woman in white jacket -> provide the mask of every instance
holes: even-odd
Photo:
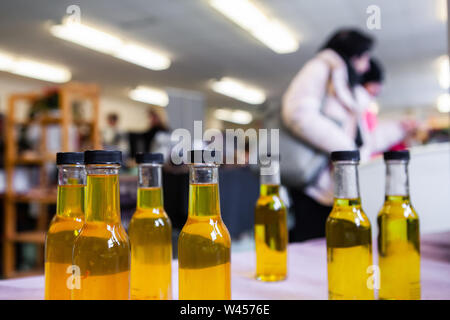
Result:
[[[315,148],[327,154],[337,150],[360,150],[362,161],[368,159],[373,152],[383,151],[403,138],[405,134],[401,125],[397,123],[391,123],[380,126],[373,132],[369,131],[363,117],[363,112],[368,106],[371,98],[359,83],[360,76],[369,69],[370,53],[374,41],[371,37],[356,30],[340,30],[331,37],[316,56],[306,63],[291,82],[283,97],[281,115],[284,126],[295,136]],[[315,180],[305,187],[301,188],[290,188],[296,220],[295,226],[290,235],[290,241],[299,241],[325,236],[325,223],[333,202],[333,184],[330,165],[320,172]]]

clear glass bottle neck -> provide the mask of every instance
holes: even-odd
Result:
[[[162,166],[159,164],[142,164],[138,166],[138,185],[137,204],[137,208],[143,210],[159,208],[163,207],[162,177]]]
[[[58,186],[69,185],[86,185],[86,171],[84,165],[58,165]]]
[[[189,166],[189,180],[191,184],[218,184],[218,165],[212,164],[193,164]]]
[[[409,188],[408,165],[408,161],[402,160],[391,160],[386,162],[386,183],[385,188],[386,196],[400,196],[405,197],[409,196]]]
[[[86,180],[86,173],[84,165],[58,165],[58,185],[57,206],[56,211],[58,216],[70,218],[83,218],[84,214],[84,196]]]
[[[218,166],[214,164],[195,164],[190,165],[189,174],[190,183],[189,190],[189,217],[201,216],[208,217],[220,217],[220,203],[218,181]]]
[[[261,186],[265,185],[278,186],[280,185],[280,175],[279,162],[277,161],[271,161],[270,165],[266,166],[261,166],[260,169],[260,184]]]
[[[86,165],[87,175],[86,198],[86,221],[106,222],[112,224],[121,222],[120,211],[119,174],[120,165],[113,164],[109,165],[104,164],[100,165]]]
[[[358,167],[358,162],[352,161],[338,161],[334,163],[334,195],[335,199],[360,199],[359,186]]]

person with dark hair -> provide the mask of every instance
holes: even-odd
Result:
[[[375,100],[381,93],[385,77],[384,69],[381,63],[375,58],[371,58],[370,63],[369,70],[362,75],[361,84],[367,93],[368,105],[364,112],[363,118],[365,119],[364,125],[366,125],[368,131],[375,133],[378,131],[385,130],[389,131],[392,121],[386,125],[385,121],[379,123],[377,117],[379,110],[379,106]],[[396,123],[402,127],[406,137],[414,133],[417,128],[417,122],[413,120],[405,119]],[[390,146],[389,150],[403,150],[406,148],[406,144],[403,140],[397,143],[397,144]],[[376,150],[378,151],[372,154],[373,157],[378,155],[382,152],[387,150]]]
[[[361,84],[367,92],[368,96],[368,106],[364,113],[365,124],[366,124],[369,131],[373,132],[377,126],[378,121],[377,118],[378,109],[378,105],[375,101],[376,98],[381,92],[384,79],[384,71],[382,66],[375,58],[371,58],[370,62],[370,66],[368,71],[364,73],[361,79]]]
[[[306,63],[291,82],[282,99],[281,116],[282,125],[297,141],[316,154],[322,154],[325,161],[323,165],[312,168],[312,164],[305,170],[314,170],[309,181],[289,186],[293,210],[295,214],[295,226],[290,233],[290,241],[300,241],[325,236],[325,223],[333,202],[333,190],[334,186],[331,176],[331,168],[329,157],[332,151],[360,149],[362,160],[369,159],[374,150],[382,150],[402,139],[404,132],[400,125],[391,126],[386,132],[371,133],[364,124],[363,115],[369,101],[366,90],[361,86],[362,77],[370,68],[371,51],[375,42],[371,36],[355,29],[341,29],[332,35],[313,58]],[[308,152],[300,152],[294,157],[309,157]],[[280,145],[284,142],[280,139]]]

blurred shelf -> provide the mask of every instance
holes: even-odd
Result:
[[[8,157],[5,162],[15,165],[41,165],[47,162],[55,162],[56,160],[56,152],[54,153],[50,153],[44,156],[34,155],[24,155],[9,159]]]
[[[43,275],[44,273],[44,269],[42,268],[35,268],[37,269],[33,269],[24,271],[17,271],[12,272],[8,278],[12,279],[17,278],[21,278],[35,276]]]
[[[18,232],[11,237],[11,238],[6,240],[22,243],[33,243],[44,244],[45,242],[45,234],[47,234],[43,231],[28,231],[24,232]]]

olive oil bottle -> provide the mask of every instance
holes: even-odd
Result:
[[[135,155],[138,166],[138,181],[137,208],[131,220],[128,231],[131,245],[131,299],[163,300],[172,299],[171,265],[172,259],[172,231],[171,222],[163,208],[162,175],[163,154],[159,153],[145,153]]]
[[[373,264],[372,258],[371,225],[361,206],[358,177],[359,151],[338,151],[331,154],[334,167],[334,178],[335,186],[333,207],[326,223],[326,232],[328,279],[328,287],[329,299],[338,300],[338,299],[353,300],[357,299],[370,300],[374,299],[373,287],[369,286],[370,276],[370,268]]]
[[[256,203],[255,212],[255,229],[256,269],[256,279],[263,281],[275,281],[284,280],[287,275],[287,250],[288,238],[287,217],[286,208],[279,195],[280,181],[279,162],[273,157],[271,157],[269,166],[261,166],[260,179],[260,196]]]
[[[379,230],[378,239],[378,261],[380,269],[380,280],[379,299],[400,299],[405,300],[420,299],[420,247],[419,218],[411,203],[409,193],[408,164],[410,157],[409,151],[385,152],[384,157],[386,168],[386,195],[384,204],[377,218]]]
[[[215,151],[197,150],[189,152],[190,166],[190,178],[188,219],[181,232],[178,240],[179,286],[179,299],[186,300],[200,300],[231,299],[231,275],[230,254],[231,242],[229,233],[221,218],[219,198],[218,173],[218,166],[212,159],[221,155]]]
[[[86,175],[84,165],[84,158],[83,153],[69,152],[57,153],[58,179],[57,211],[51,222],[46,236],[45,245],[45,299],[54,300],[71,300],[71,285],[70,281],[72,260],[72,250],[74,242],[80,231],[84,222],[84,192]]]
[[[121,223],[119,193],[119,180],[118,173],[122,156],[120,151],[86,151],[84,155],[87,173],[86,199],[85,210],[85,223],[74,245],[73,252],[73,265],[79,268],[80,278],[80,287],[72,290],[72,299],[79,300],[116,300],[129,299],[130,283],[130,251],[127,233]]]

